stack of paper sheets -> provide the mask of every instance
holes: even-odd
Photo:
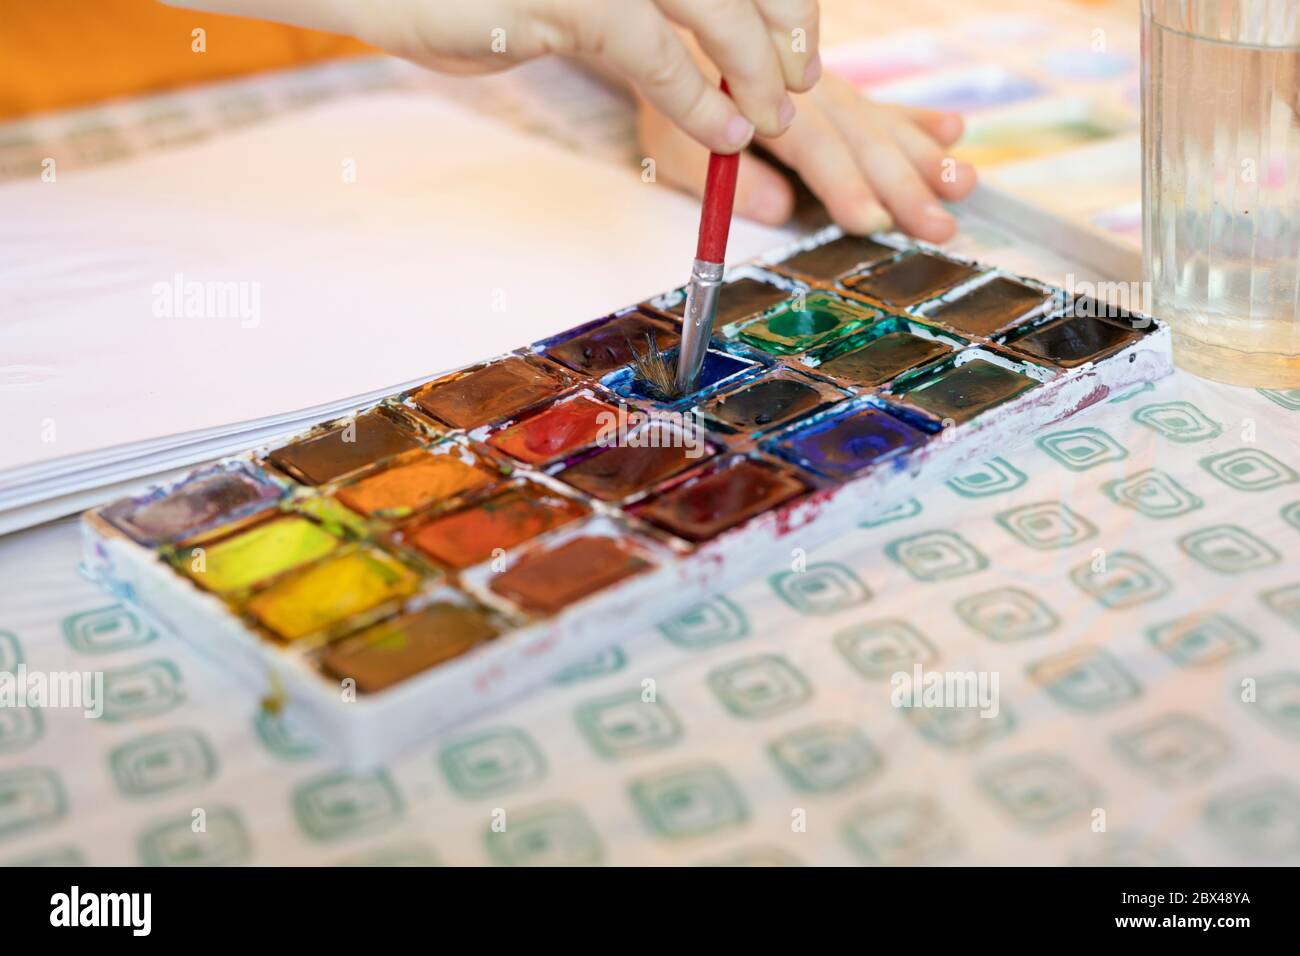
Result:
[[[451,368],[517,347],[683,282],[691,259],[699,204],[664,184],[643,181],[639,168],[621,169],[517,133],[431,97],[392,93],[355,98],[189,148],[93,170],[55,171],[53,180],[0,187],[0,378],[6,441],[0,445],[0,533],[80,510],[148,476],[218,457],[294,431]],[[732,258],[746,259],[783,242],[790,234],[737,221],[731,237]]]

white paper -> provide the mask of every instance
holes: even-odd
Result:
[[[664,184],[643,182],[639,170],[593,161],[424,95],[386,93],[346,100],[189,148],[90,170],[55,171],[55,180],[0,187],[0,395],[6,440],[0,444],[0,510],[30,504],[246,447],[246,434],[328,417],[362,399],[522,345],[683,283],[693,255],[699,203]],[[184,316],[187,283],[237,283],[224,315]],[[730,247],[732,260],[748,259],[791,235],[736,220]],[[174,315],[159,315],[179,280],[182,293]]]

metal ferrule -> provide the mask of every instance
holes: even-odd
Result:
[[[695,390],[713,329],[724,268],[723,264],[696,259],[693,264],[691,278],[688,284],[676,381],[678,394],[689,394]]]

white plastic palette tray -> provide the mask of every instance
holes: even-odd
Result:
[[[685,400],[660,402],[641,394],[626,368],[605,369],[601,355],[562,346],[629,316],[672,334],[680,290],[482,364],[516,361],[555,377],[555,393],[490,421],[450,421],[431,413],[422,396],[473,381],[478,365],[385,400],[369,412],[403,428],[420,450],[390,455],[319,483],[276,464],[266,446],[85,515],[84,570],[116,595],[286,708],[355,767],[382,762],[443,728],[545,683],[554,672],[770,568],[914,494],[917,481],[936,480],[1024,441],[1108,396],[1171,372],[1168,328],[1153,320],[1065,297],[1049,287],[960,260],[895,235],[853,241],[832,228],[729,272],[713,354],[723,371],[716,384]],[[561,436],[541,451],[510,436],[567,400],[638,412],[669,432],[703,425],[708,456],[610,501],[571,483],[571,464],[612,451],[588,436],[572,447]],[[447,604],[479,611],[499,635],[372,693],[354,693],[346,675],[322,667],[322,652],[343,638],[384,654],[405,620]],[[414,545],[426,523],[492,505],[499,493],[522,484],[580,515],[468,566],[443,560]],[[338,549],[220,595],[182,568],[196,546],[210,546],[287,515],[302,517],[339,539]],[[418,582],[409,590],[365,600],[341,595],[350,612],[310,633],[277,633],[275,619],[253,612],[329,562],[364,550]],[[346,507],[347,488],[425,453],[458,455],[493,469],[495,486],[400,513],[361,514]],[[607,581],[572,582],[572,600],[541,606],[502,584],[518,569],[543,567],[569,544],[606,544],[631,571]],[[213,476],[251,476],[259,494],[228,509],[208,501],[194,527],[155,542],[131,518],[147,506],[184,511],[186,487]],[[716,403],[776,379],[795,382],[808,407],[750,421],[719,422]],[[915,367],[881,371],[880,362],[856,363],[860,350],[925,354]],[[757,473],[769,498],[752,509],[735,482]],[[326,422],[307,437],[345,436],[356,420]],[[737,316],[737,306],[756,293],[761,303]],[[1006,395],[980,398],[989,381]],[[1017,300],[1003,315],[989,304]],[[389,642],[366,643],[381,630]]]

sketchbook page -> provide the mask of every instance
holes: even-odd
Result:
[[[7,441],[0,445],[0,489],[38,464],[240,423],[255,423],[417,380],[527,343],[683,283],[693,255],[699,203],[663,184],[643,181],[641,170],[594,161],[425,95],[386,93],[340,102],[194,146],[92,170],[54,171],[53,180],[0,187],[0,371]],[[788,239],[790,234],[737,221],[732,233],[732,259],[746,259]]]

